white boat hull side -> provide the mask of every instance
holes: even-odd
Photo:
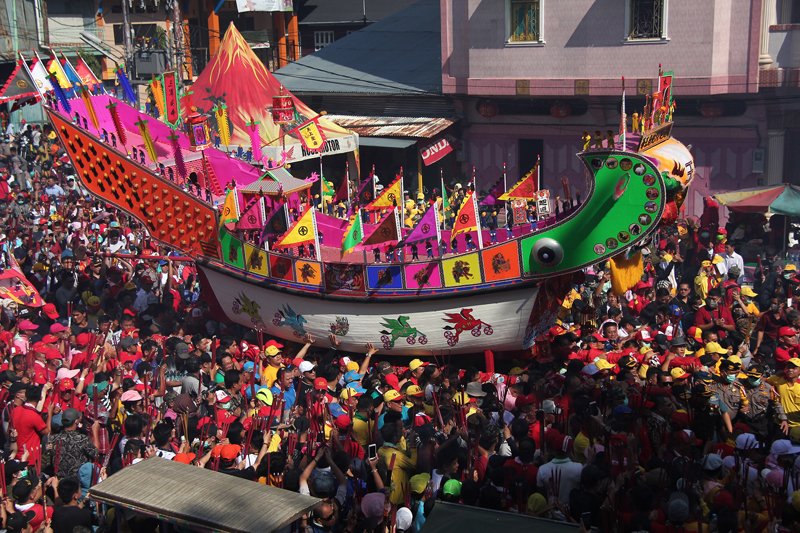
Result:
[[[367,343],[373,343],[380,353],[391,355],[430,355],[468,353],[479,353],[486,349],[500,351],[521,349],[531,312],[539,290],[537,286],[458,297],[405,301],[395,303],[344,301],[301,296],[250,284],[212,269],[198,265],[203,271],[221,307],[231,321],[262,331],[269,335],[299,343],[306,332],[324,345],[329,334],[334,331],[341,342],[340,350],[358,353],[363,352]]]

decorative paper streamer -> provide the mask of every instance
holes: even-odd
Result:
[[[117,102],[112,102],[106,106],[112,119],[118,139],[119,139],[122,145],[126,145],[127,141],[126,132],[121,122],[117,108]]]
[[[251,141],[251,149],[253,154],[253,158],[257,161],[261,161],[263,157],[261,149],[261,141],[259,128],[260,122],[255,122],[251,117],[251,121],[247,123],[248,128]]]
[[[183,179],[185,179],[187,175],[187,170],[179,143],[180,136],[174,132],[167,137],[171,143],[176,169],[179,175]]]
[[[97,118],[96,113],[91,100],[91,94],[86,86],[80,86],[81,97],[83,101],[95,130],[99,130],[99,123]]]
[[[228,117],[227,107],[223,102],[214,107],[214,110],[217,122],[218,131],[222,145],[229,146],[230,144],[231,132]]]
[[[154,77],[150,84],[151,90],[159,113],[159,117],[164,116],[165,112],[165,103],[164,96],[163,85],[161,81],[158,77]]]
[[[153,163],[157,163],[157,155],[153,140],[151,136],[148,128],[148,124],[147,120],[143,119],[134,123],[138,128],[141,136],[143,140],[145,148],[150,158]]]
[[[64,89],[60,84],[55,74],[51,73],[48,75],[51,84],[56,95],[61,105],[63,110],[67,113],[71,113],[71,107]]]
[[[135,105],[136,101],[136,96],[124,71],[122,67],[118,65],[116,73],[119,82],[122,87],[126,97],[131,104]]]

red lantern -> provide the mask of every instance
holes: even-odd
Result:
[[[497,115],[499,111],[498,106],[496,103],[490,100],[480,100],[477,104],[476,108],[478,112],[482,117],[487,118],[491,118]]]
[[[195,113],[186,118],[185,122],[192,151],[200,151],[211,147],[211,138],[208,123],[208,116]]]
[[[555,118],[563,119],[571,115],[571,107],[567,102],[556,101],[551,105],[550,110],[550,115]]]
[[[288,124],[294,121],[295,109],[292,96],[283,94],[283,88],[281,85],[279,94],[272,97],[272,119],[275,124]]]

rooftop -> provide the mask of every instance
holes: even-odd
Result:
[[[441,38],[439,0],[420,0],[405,9],[336,41],[317,52],[307,56],[275,72],[276,77],[293,92],[308,93],[401,94],[441,94]]]
[[[414,3],[414,0],[306,0],[298,7],[299,24],[304,25],[356,24],[361,23],[371,23],[381,20]]]

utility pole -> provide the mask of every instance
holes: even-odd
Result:
[[[182,84],[183,74],[183,59],[184,55],[183,46],[184,42],[183,25],[180,11],[179,0],[172,0],[173,31],[174,41],[174,52],[175,56],[174,63],[174,69],[176,73],[176,78],[179,88]]]
[[[129,10],[129,0],[122,0],[123,36],[123,46],[124,50],[123,53],[125,70],[129,77],[131,77],[131,53],[132,49],[131,34],[132,29],[130,21]]]

